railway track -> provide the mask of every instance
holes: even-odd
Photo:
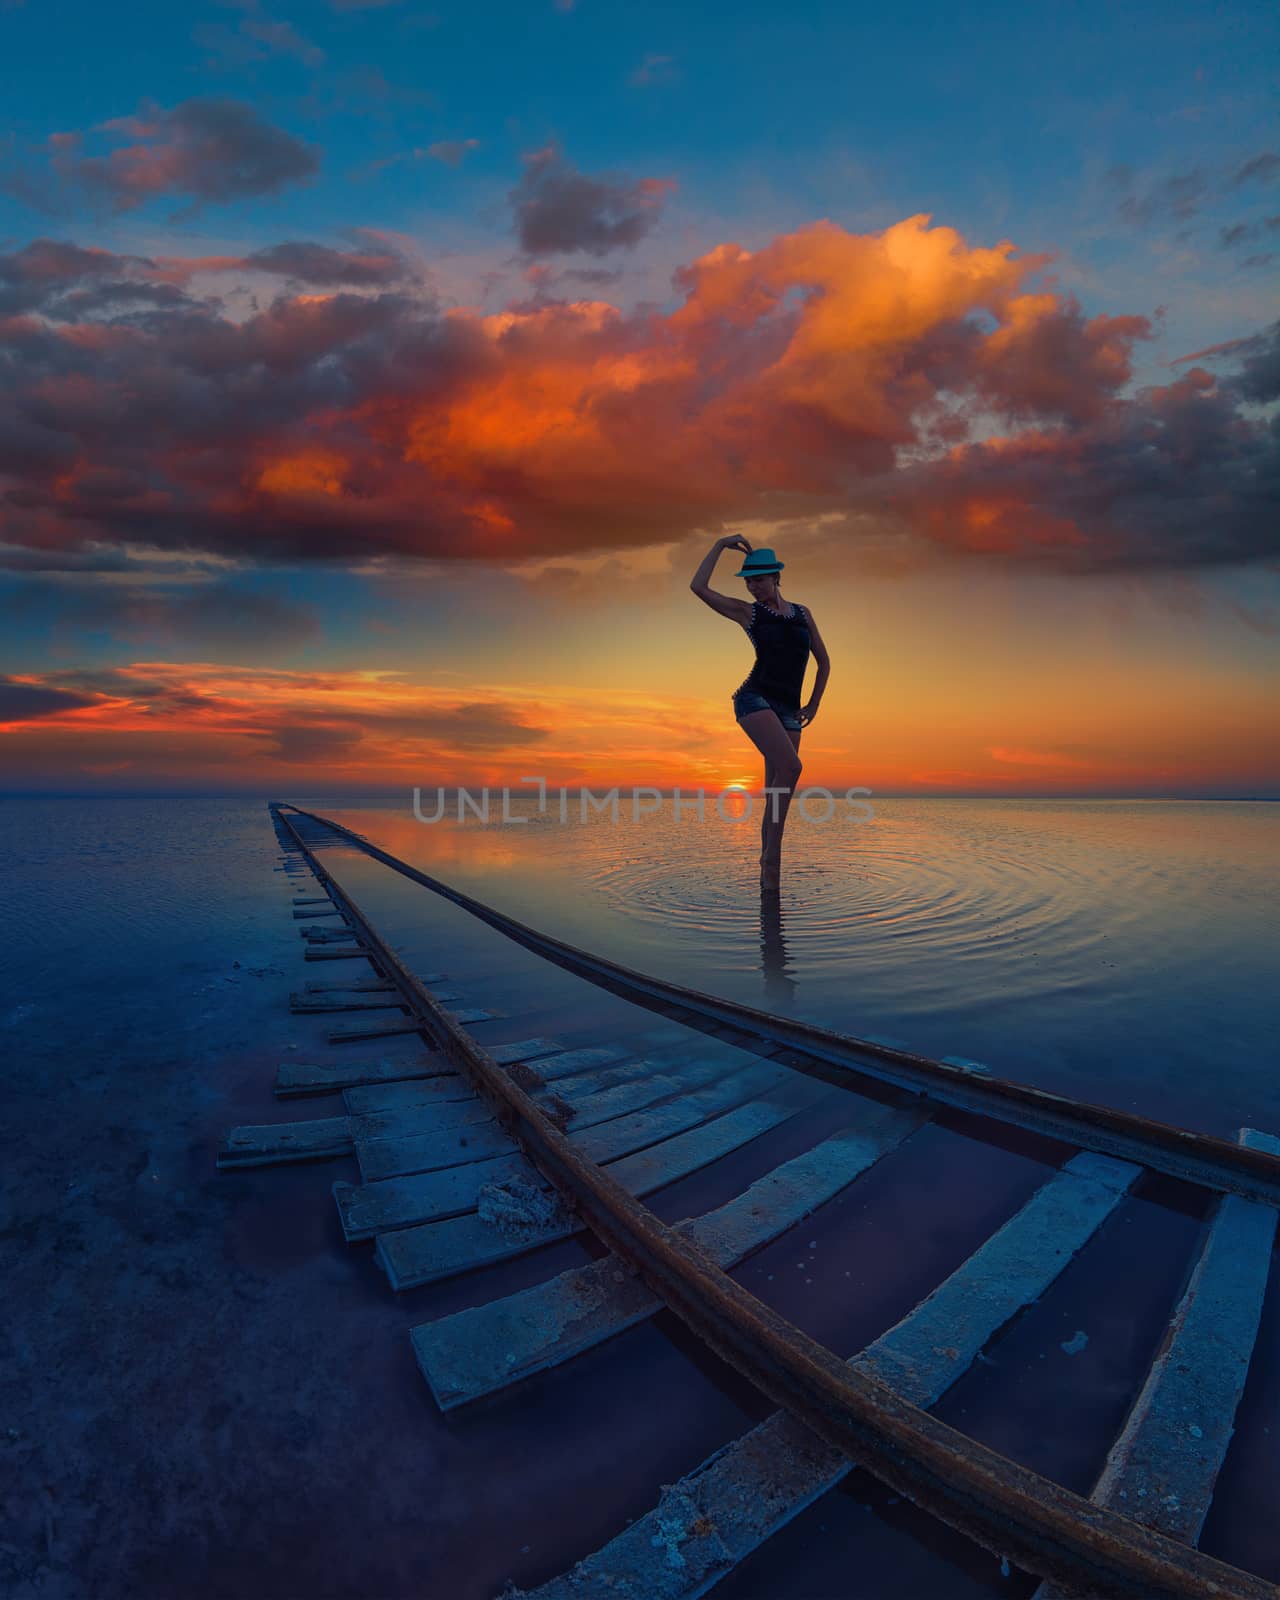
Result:
[[[359,962],[359,978],[311,984],[291,1001],[298,1012],[361,1012],[360,1023],[331,1029],[331,1044],[417,1035],[423,1054],[357,1062],[349,1050],[280,1068],[277,1095],[343,1095],[343,1114],[231,1131],[218,1160],[223,1167],[354,1155],[363,1181],[333,1189],[346,1239],[369,1241],[394,1290],[464,1274],[589,1229],[609,1252],[599,1261],[410,1330],[416,1359],[438,1405],[450,1412],[572,1358],[666,1308],[780,1408],[774,1416],[667,1487],[654,1508],[561,1578],[530,1592],[545,1600],[601,1596],[680,1600],[703,1594],[856,1465],[1012,1565],[1043,1578],[1036,1600],[1064,1595],[1280,1597],[1280,1588],[1196,1549],[1243,1392],[1267,1286],[1280,1200],[1280,1140],[1245,1128],[1234,1143],[988,1076],[976,1063],[937,1060],[757,1010],[640,974],[528,927],[403,862],[329,819],[279,804],[270,809],[291,872],[316,884],[294,904],[309,961]],[[1148,1373],[1087,1497],[1039,1475],[930,1414],[1000,1333],[1049,1288],[1150,1172],[1193,1185],[1209,1199],[1200,1245]],[[1040,1141],[1057,1162],[1048,1182],[895,1326],[846,1361],[742,1288],[730,1270],[908,1145],[925,1127],[978,1121]],[[499,1014],[466,1005],[445,974],[411,973],[323,860],[324,844],[350,844],[555,964],[713,1042],[720,1051],[636,1049],[637,1041],[580,1047],[536,1037],[486,1048],[470,1032]],[[831,1131],[714,1210],[669,1225],[643,1198],[819,1110]]]

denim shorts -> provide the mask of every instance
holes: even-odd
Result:
[[[784,729],[791,731],[800,731],[803,727],[799,714],[799,708],[789,707],[776,700],[768,698],[752,690],[741,688],[734,693],[732,700],[735,718],[739,720],[745,715],[762,710],[773,710],[778,716]]]

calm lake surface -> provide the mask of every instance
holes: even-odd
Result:
[[[423,825],[405,804],[393,809],[318,807],[398,856],[532,925],[646,972],[862,1036],[892,1037],[923,1053],[977,1058],[1001,1076],[1223,1134],[1243,1125],[1280,1128],[1280,948],[1273,909],[1280,900],[1280,805],[1270,803],[876,799],[869,818],[840,799],[827,823],[791,814],[782,892],[775,915],[761,914],[756,824],[721,820],[709,795],[705,822],[689,811],[676,821],[671,802],[635,822],[623,802],[616,824],[607,813],[581,821],[572,795],[564,824],[554,795],[544,816],[532,801],[511,803],[523,823],[448,819]],[[423,815],[436,811],[433,794],[423,797]]]
[[[721,820],[709,795],[705,821],[663,809],[632,821],[629,806],[580,822],[572,794],[564,824],[554,794],[543,816],[531,800],[511,804],[521,822],[417,822],[409,798],[369,806],[297,797],[403,858],[534,926],[644,971],[864,1036],[891,1037],[927,1054],[973,1057],[1005,1076],[1219,1133],[1280,1126],[1280,944],[1274,924],[1280,897],[1280,803],[873,799],[870,818],[839,799],[832,821],[789,819],[782,895],[775,914],[763,914],[756,889],[757,825]],[[199,960],[238,936],[262,905],[275,845],[261,800],[0,799],[0,854],[10,903],[22,908],[22,936],[0,946],[0,1030],[25,1026],[57,1037],[65,1015],[39,994],[63,961],[74,959],[81,983],[109,981],[118,1002],[141,991],[156,1005],[153,961]]]
[[[411,1357],[408,1327],[585,1261],[588,1247],[573,1240],[486,1273],[393,1296],[367,1252],[344,1244],[329,1186],[357,1176],[353,1160],[218,1173],[215,1153],[231,1126],[337,1114],[335,1099],[278,1103],[271,1094],[278,1062],[326,1050],[323,1020],[289,1015],[287,993],[326,968],[305,967],[266,799],[0,799],[0,844],[7,936],[0,944],[0,1034],[10,1138],[0,1181],[0,1262],[12,1306],[0,1370],[0,1587],[15,1597],[186,1597],[191,1600],[437,1595],[476,1600],[552,1576],[651,1507],[655,1493],[770,1409],[664,1316],[467,1414],[442,1419]],[[1280,805],[1256,803],[873,800],[869,819],[790,820],[780,909],[761,916],[755,824],[660,813],[566,821],[518,802],[527,823],[416,822],[409,801],[359,802],[291,797],[526,923],[643,971],[849,1032],[983,1062],[1000,1075],[1231,1137],[1241,1125],[1280,1131],[1277,1034]],[[1107,1234],[1024,1319],[939,1414],[1083,1493],[1140,1380],[1194,1247],[1199,1220],[1156,1193],[1130,1201]],[[1013,1151],[929,1133],[911,1158],[869,1175],[818,1214],[740,1269],[747,1286],[831,1346],[852,1352],[892,1324],[1045,1180],[1045,1166]],[[721,1589],[728,1600],[834,1600],[856,1561],[864,1600],[1027,1595],[1035,1588],[853,1473]],[[660,1020],[544,964],[448,902],[345,847],[330,865],[416,971],[446,970],[476,1003],[509,1011],[480,1040],[582,1031],[603,1039],[632,1012],[648,1027]],[[1280,1431],[1258,1422],[1237,1434],[1202,1546],[1278,1579],[1274,1542]],[[707,1208],[744,1186],[742,1168],[698,1174],[653,1201],[671,1219]],[[1249,1416],[1275,1421],[1280,1362],[1258,1360]],[[1280,1294],[1273,1283],[1258,1352],[1280,1349]],[[791,1152],[784,1129],[751,1156],[762,1171]],[[664,1429],[651,1427],[654,1395],[664,1396]]]

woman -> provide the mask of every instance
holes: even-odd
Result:
[[[756,664],[732,698],[736,719],[764,757],[766,788],[783,791],[773,796],[766,794],[761,833],[761,891],[777,891],[780,881],[782,836],[791,797],[802,769],[799,753],[800,730],[815,718],[831,670],[828,655],[809,610],[782,600],[777,576],[784,566],[769,547],[754,550],[745,537],[727,536],[718,540],[702,561],[689,586],[711,608],[743,626],[756,649]],[[727,548],[743,551],[747,557],[736,576],[745,578],[751,602],[712,591],[708,584],[720,553]],[[799,702],[810,652],[819,663],[813,693],[803,708]]]

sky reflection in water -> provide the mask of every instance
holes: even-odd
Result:
[[[770,910],[757,890],[758,831],[753,822],[722,822],[709,793],[706,818],[674,818],[672,804],[635,822],[625,795],[617,824],[604,815],[559,822],[556,801],[539,817],[534,801],[512,801],[520,824],[475,818],[419,824],[409,804],[385,810],[319,806],[397,855],[540,929],[656,975],[856,1033],[893,1037],[918,1050],[978,1058],[1002,1075],[1224,1133],[1242,1124],[1280,1126],[1280,1100],[1269,1065],[1276,1060],[1275,989],[1280,967],[1269,913],[1277,898],[1277,807],[1265,803],[872,799],[873,817],[857,821],[842,800],[832,821],[790,821],[782,895]]]

